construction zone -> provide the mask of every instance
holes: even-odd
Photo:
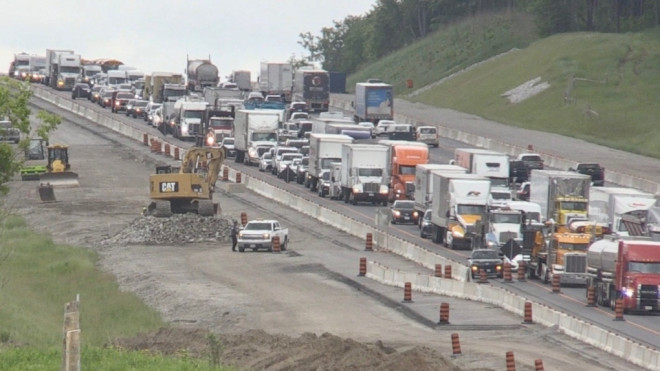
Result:
[[[25,153],[25,160],[20,170],[21,178],[24,181],[39,181],[38,191],[41,201],[46,202],[52,202],[56,201],[54,192],[54,188],[72,188],[80,186],[77,173],[71,171],[71,166],[69,160],[68,146],[60,144],[52,145],[48,145],[48,142],[40,138],[35,138],[30,141],[28,148]],[[47,160],[45,164],[42,161]]]

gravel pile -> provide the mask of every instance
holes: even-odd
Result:
[[[171,245],[201,242],[219,242],[230,241],[230,231],[234,219],[220,216],[212,217],[202,217],[196,214],[175,214],[168,218],[159,218],[151,216],[141,216],[130,223],[124,230],[113,236],[102,241],[100,245],[128,245],[132,244],[147,245],[158,244]]]

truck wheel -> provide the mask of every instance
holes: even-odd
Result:
[[[238,247],[239,252],[243,253],[245,251],[244,247],[240,246],[239,245],[239,249]]]
[[[442,237],[441,237],[443,232],[440,228],[433,226],[431,234],[431,238],[434,243],[438,244],[442,241]]]
[[[447,231],[445,234],[445,240],[444,238],[445,246],[448,247],[454,250],[453,238],[451,235],[451,231]]]
[[[544,284],[548,284],[550,281],[550,275],[549,270],[547,267],[543,276],[543,282]]]
[[[281,250],[284,251],[288,250],[287,249],[288,241],[288,236],[285,236],[284,241],[284,242],[281,246]]]

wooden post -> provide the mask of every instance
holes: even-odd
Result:
[[[81,348],[80,343],[81,338],[80,334],[79,313],[79,307],[80,303],[78,299],[75,301],[66,303],[65,308],[63,330],[63,348],[61,370],[64,371],[80,371],[80,352]]]

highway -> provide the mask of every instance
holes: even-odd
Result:
[[[660,322],[657,316],[627,314],[624,321],[614,321],[614,312],[607,308],[594,308],[586,306],[585,287],[562,287],[560,295],[551,293],[551,287],[537,280],[529,280],[525,282],[504,283],[500,280],[490,280],[491,284],[500,287],[505,287],[511,291],[592,323],[655,349],[660,348]],[[366,224],[382,229],[375,224],[375,216],[378,207],[363,204],[355,206],[326,198],[320,198],[317,194],[294,182],[288,183],[268,173],[259,172],[256,167],[250,167],[230,162],[231,167],[248,176],[263,180],[294,193],[323,207],[330,209]],[[469,251],[454,251],[433,243],[429,240],[420,238],[418,227],[414,225],[390,225],[385,228],[385,232],[433,251],[445,257],[464,264]],[[80,99],[76,103],[92,108],[121,121],[125,124],[155,136],[162,136],[156,129],[147,125],[144,121],[127,117],[122,114],[114,114],[88,101]],[[449,139],[443,138],[438,148],[430,149],[432,163],[447,163],[453,156],[454,149],[460,147],[472,147],[465,143]],[[191,146],[191,142],[183,142],[168,136],[167,141],[183,148]],[[70,100],[70,92],[57,92],[61,96]],[[164,161],[174,161],[170,159],[163,158]],[[581,159],[571,158],[577,162]]]

